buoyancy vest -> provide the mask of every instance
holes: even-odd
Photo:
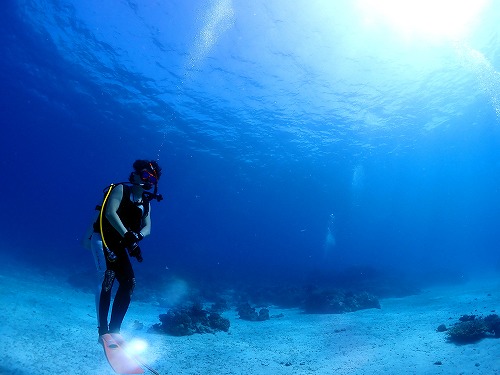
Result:
[[[138,232],[143,228],[143,220],[149,213],[150,207],[150,203],[143,194],[141,204],[136,203],[131,200],[131,187],[122,183],[123,189],[123,195],[117,213],[120,219],[127,230]],[[98,209],[103,213],[102,224],[102,232],[107,246],[111,249],[116,246],[118,246],[123,238],[117,230],[113,227],[104,214],[108,202],[105,202],[104,208],[96,207]],[[94,224],[94,232],[101,233],[100,226],[100,213]],[[110,188],[112,189],[119,185],[113,185]]]

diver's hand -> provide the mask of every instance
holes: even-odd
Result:
[[[143,236],[139,233],[138,233],[131,231],[127,231],[124,235],[123,240],[123,244],[127,247],[131,246],[133,244],[138,242],[143,239]]]

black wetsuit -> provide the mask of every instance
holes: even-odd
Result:
[[[128,309],[133,291],[135,286],[135,278],[134,273],[127,250],[122,242],[123,238],[120,234],[109,222],[104,216],[102,222],[104,240],[108,248],[116,257],[112,262],[105,249],[104,250],[106,261],[106,270],[101,290],[99,302],[99,335],[107,333],[118,333],[125,315]],[[118,216],[127,229],[138,233],[143,227],[143,218],[149,214],[149,202],[143,195],[142,204],[135,203],[130,199],[131,191],[129,186],[123,184],[123,196],[117,211]],[[119,281],[119,286],[114,300],[108,330],[108,316],[110,305],[112,288],[115,278]],[[94,231],[100,234],[99,221],[99,217],[94,226]]]

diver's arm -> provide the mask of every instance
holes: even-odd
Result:
[[[144,237],[148,236],[151,232],[151,207],[150,205],[149,211],[146,217],[144,217],[142,222],[143,226],[140,231],[143,237]]]
[[[119,233],[122,237],[128,231],[123,224],[117,213],[119,207],[123,196],[123,185],[116,185],[111,192],[108,198],[108,201],[106,205],[105,215],[109,222]]]

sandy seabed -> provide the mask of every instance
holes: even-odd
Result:
[[[158,315],[167,311],[155,304],[133,301],[122,328],[122,333],[132,344],[136,340],[143,340],[148,346],[140,355],[143,361],[161,374],[219,375],[230,374],[433,374],[500,374],[500,339],[487,338],[473,344],[457,345],[447,342],[445,334],[436,332],[438,324],[452,325],[463,314],[487,315],[500,310],[500,279],[442,287],[428,288],[418,295],[381,300],[382,308],[366,310],[340,315],[307,315],[296,309],[282,309],[270,306],[270,315],[284,315],[261,323],[240,320],[234,309],[223,314],[232,323],[229,332],[178,337],[148,333],[148,328],[159,322]],[[0,315],[2,320],[0,330],[0,374],[27,375],[61,374],[82,375],[106,375],[114,373],[106,361],[102,348],[97,342],[96,323],[93,295],[73,288],[66,281],[55,278],[30,274],[27,270],[0,274]],[[134,324],[136,320],[144,324],[144,330],[134,330]]]

